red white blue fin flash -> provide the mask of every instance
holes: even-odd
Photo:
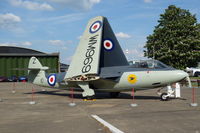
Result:
[[[95,21],[90,27],[89,31],[91,32],[89,33],[94,33],[98,31],[101,27],[102,25],[101,21]]]
[[[55,86],[56,82],[56,74],[53,74],[49,75],[47,80],[49,85],[51,86]]]
[[[108,51],[110,51],[114,48],[114,44],[112,40],[110,39],[105,39],[103,43],[104,49]]]

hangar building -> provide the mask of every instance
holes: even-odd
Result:
[[[20,76],[27,76],[27,70],[16,70],[16,68],[26,68],[28,67],[29,59],[33,56],[37,57],[43,66],[48,66],[49,68],[50,69],[46,72],[52,73],[56,72],[60,72],[59,53],[55,53],[49,54],[38,51],[31,49],[13,46],[0,46],[0,76],[7,76],[5,77],[15,76],[19,77]]]

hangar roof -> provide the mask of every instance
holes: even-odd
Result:
[[[32,56],[36,55],[41,56],[59,56],[59,53],[55,53],[49,54],[35,50],[27,48],[20,47],[14,46],[0,46],[0,56]]]

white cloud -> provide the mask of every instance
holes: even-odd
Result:
[[[145,3],[151,3],[153,1],[151,0],[144,0]]]
[[[67,50],[69,48],[65,47],[62,47],[63,50]]]
[[[119,38],[125,39],[126,38],[131,38],[131,36],[125,33],[121,32],[114,34]]]
[[[0,18],[1,22],[2,20],[5,21],[20,22],[21,22],[21,18],[20,17],[15,15],[11,13],[8,13],[4,14],[0,14],[0,16],[1,20]]]
[[[38,10],[51,11],[55,9],[50,5],[46,3],[42,3],[42,4],[39,3],[26,0],[27,1],[19,0],[10,0],[11,5],[18,7],[22,7],[30,10]]]
[[[16,46],[17,44],[18,43],[6,42],[4,43],[0,43],[0,46]]]
[[[31,42],[27,41],[23,42],[10,42],[0,43],[0,46],[21,46],[19,45],[24,46],[31,46],[33,44]]]
[[[60,40],[49,40],[49,43],[56,46],[63,46],[64,45],[64,41]]]
[[[87,10],[91,9],[94,5],[100,3],[101,0],[43,0],[46,1],[51,2],[63,7],[67,7],[80,10]]]
[[[33,44],[31,42],[27,41],[26,42],[22,42],[21,45],[26,46],[31,46]]]
[[[70,56],[64,59],[64,61],[65,63],[70,64],[73,58],[73,56]]]
[[[138,48],[133,48],[135,49],[126,49],[124,52],[124,53],[129,61],[132,60],[137,60],[146,59],[144,56],[143,50],[142,50]]]
[[[51,24],[54,23],[59,24],[63,23],[67,23],[77,21],[82,19],[84,14],[82,13],[72,13],[74,14],[69,14],[61,16],[51,17],[45,18],[47,17],[43,18],[34,19],[31,21],[40,22],[51,22]]]
[[[139,57],[143,57],[144,54],[143,51],[138,50],[140,49],[133,49],[129,50],[127,49],[126,52],[127,54],[136,55]],[[128,53],[127,51],[128,50]]]
[[[15,28],[16,24],[20,22],[21,22],[21,18],[20,17],[15,15],[11,13],[7,13],[5,14],[0,14],[0,28],[4,28],[8,29]]]
[[[72,44],[74,42],[72,40],[68,40],[67,42],[66,40],[66,44]]]

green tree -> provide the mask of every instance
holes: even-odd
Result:
[[[146,45],[143,47],[147,49],[143,51],[146,57],[151,57],[149,58],[155,57],[155,59],[159,60],[167,64],[176,68],[183,69],[186,67],[196,66],[199,61],[200,63],[200,24],[198,24],[195,15],[193,15],[187,10],[179,8],[173,5],[170,5],[165,11],[165,13],[160,15],[160,20],[158,20],[158,24],[155,28],[153,34],[148,36],[147,39]]]

